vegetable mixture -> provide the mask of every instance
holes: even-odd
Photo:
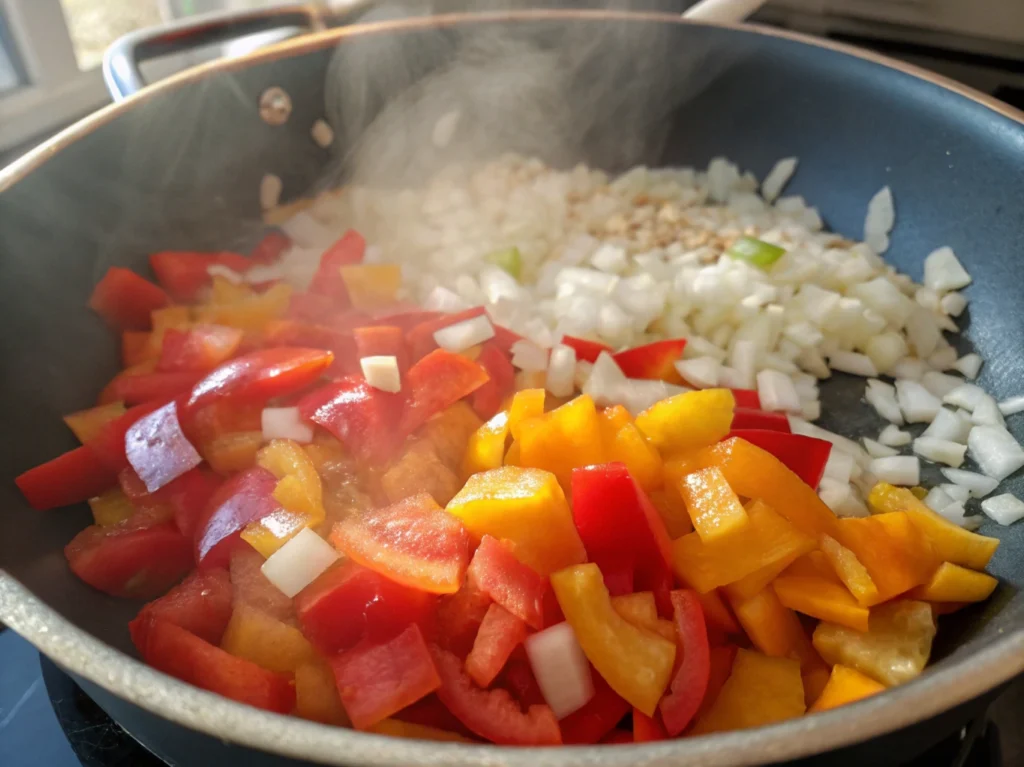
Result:
[[[918,677],[928,662],[938,617],[989,597],[998,581],[983,572],[999,542],[951,523],[923,503],[924,491],[878,482],[867,496],[871,516],[839,518],[816,493],[833,453],[832,442],[791,431],[790,420],[749,389],[705,388],[681,375],[685,339],[661,340],[616,352],[598,341],[566,335],[532,372],[512,362],[533,350],[479,307],[448,314],[401,303],[399,267],[364,261],[366,242],[352,230],[325,251],[306,292],[274,280],[234,279],[274,263],[291,242],[273,233],[251,255],[164,252],[150,257],[159,286],[127,270],[112,267],[96,288],[89,304],[121,334],[124,369],[101,392],[97,406],[65,418],[83,445],[17,477],[28,502],[42,510],[88,501],[95,521],[64,549],[70,568],[86,583],[111,596],[150,600],[128,627],[141,658],[162,672],[244,703],[321,722],[401,737],[524,745],[640,742],[760,726],[850,703]],[[754,239],[733,244],[731,256],[770,269],[782,250]],[[498,252],[493,261],[511,272],[519,269],[517,254]],[[609,386],[619,386],[621,405],[607,402]]]

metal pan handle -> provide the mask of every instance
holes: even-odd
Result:
[[[325,21],[321,6],[315,3],[294,3],[259,9],[210,13],[186,19],[162,26],[140,30],[121,37],[105,52],[102,69],[106,87],[115,101],[122,101],[147,85],[139,68],[143,61],[172,54],[186,52],[207,45],[225,42],[247,35],[290,27],[297,27],[314,31],[325,27]]]

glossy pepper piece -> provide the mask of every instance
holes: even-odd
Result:
[[[678,491],[690,515],[694,529],[704,543],[709,543],[726,538],[749,523],[747,512],[719,469],[714,466],[687,474],[682,478],[678,486]]]
[[[912,598],[930,602],[970,603],[984,601],[990,596],[998,585],[997,579],[985,573],[980,573],[946,562],[937,569],[928,582],[914,589],[907,595]]]
[[[532,389],[523,389],[515,393],[509,408],[509,416],[508,420],[509,432],[514,440],[519,438],[522,424],[529,419],[544,415],[546,393],[543,388],[534,388]]]
[[[306,419],[324,428],[343,443],[352,452],[367,462],[382,463],[389,461],[397,449],[398,439],[396,431],[403,405],[400,395],[387,393],[371,387],[361,377],[351,376],[322,387],[305,396],[298,404],[301,415]]]
[[[125,453],[129,463],[145,484],[150,493],[155,492],[200,464],[202,457],[185,435],[179,422],[177,402],[172,402],[138,419],[127,431],[125,437]]]
[[[114,487],[97,496],[88,500],[94,523],[101,527],[110,527],[126,520],[135,513],[135,508],[129,499],[119,487]]]
[[[828,710],[842,706],[884,691],[885,686],[854,669],[837,663],[832,668],[828,682],[820,695],[808,711],[812,713]]]
[[[738,429],[734,426],[728,437],[738,437],[769,452],[811,487],[816,489],[823,475],[832,447],[831,442],[803,435],[786,433],[778,431],[751,429]]]
[[[353,308],[361,310],[369,310],[395,303],[401,284],[401,267],[396,264],[355,264],[340,266],[341,276]]]
[[[741,436],[737,432],[749,430],[767,430],[782,433],[791,433],[791,427],[787,416],[783,413],[776,413],[748,407],[742,405],[736,390],[732,390],[737,399],[732,425],[732,430],[727,438],[734,436]]]
[[[677,655],[681,659],[669,686],[669,691],[658,706],[667,734],[674,737],[682,733],[697,714],[707,690],[710,674],[710,653],[707,629],[699,594],[691,590],[675,590],[671,595],[678,648]]]
[[[196,526],[195,539],[195,561],[201,568],[224,566],[228,564],[233,549],[246,544],[240,540],[240,533],[249,524],[271,514],[281,508],[272,495],[278,481],[273,474],[261,467],[253,467],[232,477],[219,487],[208,503]]]
[[[187,302],[195,300],[200,291],[212,282],[208,270],[211,265],[225,266],[235,271],[244,272],[249,268],[251,262],[243,256],[233,253],[209,253],[174,251],[167,251],[152,254],[148,259],[159,283],[175,301]]]
[[[170,298],[164,290],[130,270],[119,267],[110,267],[90,295],[89,306],[101,316],[114,330],[147,330],[150,326],[152,311],[162,308],[170,303]]]
[[[561,406],[540,416],[522,421],[513,431],[519,445],[519,465],[552,471],[564,488],[569,489],[573,468],[602,462],[604,458],[599,420],[593,400],[588,395],[581,395]]]
[[[273,322],[283,317],[288,309],[293,290],[289,284],[277,283],[265,291],[222,304],[208,304],[196,308],[195,317],[198,322],[234,327],[250,333],[261,333]]]
[[[509,430],[509,415],[506,410],[498,413],[475,431],[469,438],[462,464],[462,478],[467,478],[476,473],[498,468],[502,466],[505,450],[505,445]]]
[[[440,459],[431,443],[424,439],[415,439],[406,444],[401,456],[384,472],[380,479],[380,484],[388,501],[394,503],[412,495],[420,493],[427,493],[437,502],[443,505],[447,504],[458,491],[462,484],[456,474]]]
[[[406,374],[404,388],[407,394],[406,404],[399,426],[401,433],[409,435],[429,419],[478,389],[490,380],[486,371],[481,365],[460,355],[437,349],[415,363]]]
[[[209,371],[231,358],[239,348],[243,339],[243,331],[236,328],[199,324],[186,331],[169,329],[165,332],[156,369],[159,372]]]
[[[671,621],[659,618],[656,600],[652,591],[628,593],[617,596],[611,596],[612,608],[625,619],[637,627],[659,635],[672,642],[676,642],[676,630]],[[607,575],[605,579],[607,587]]]
[[[502,670],[514,650],[523,643],[527,635],[526,624],[499,604],[491,603],[480,626],[472,648],[465,662],[466,672],[475,683],[481,687],[488,688]]]
[[[826,558],[837,576],[849,590],[860,604],[867,605],[876,604],[880,601],[878,589],[867,570],[857,557],[855,553],[827,535],[820,539],[820,550]]]
[[[614,408],[606,408],[599,413],[603,446],[607,460],[624,464],[640,486],[649,491],[662,485],[662,462],[660,454],[637,429],[630,414],[621,405]]]
[[[730,598],[730,603],[737,618],[754,647],[768,656],[793,658],[799,662],[804,670],[808,670],[821,663],[796,613],[782,604],[774,590],[768,587],[752,597],[745,599]]]
[[[149,626],[155,620],[163,620],[180,627],[214,645],[219,645],[232,614],[232,586],[228,571],[218,568],[202,572],[194,571],[186,579],[159,598],[146,604],[129,625],[129,630],[134,644],[141,654],[145,651]]]
[[[653,714],[670,680],[676,652],[674,643],[639,629],[622,618],[613,608],[599,568],[594,563],[567,568],[551,575],[552,584],[560,606],[586,655],[597,671],[620,696],[649,716]]]
[[[853,552],[866,568],[878,590],[877,602],[885,601],[927,581],[940,563],[929,542],[905,512],[894,512],[858,519],[845,519],[840,522],[840,531],[845,545]]]
[[[24,472],[15,479],[17,486],[31,506],[38,510],[46,510],[82,502],[92,497],[98,496],[116,484],[116,472],[107,467],[88,446],[81,446]]]
[[[349,296],[342,277],[341,268],[347,265],[360,264],[364,258],[366,246],[365,239],[356,231],[348,230],[322,254],[318,268],[310,284],[310,292],[330,297],[337,308],[343,308],[349,305]]]
[[[481,418],[490,418],[497,413],[508,396],[515,390],[515,371],[508,356],[493,340],[484,344],[476,360],[485,370],[489,377],[489,381],[476,390],[471,396],[473,408]]]
[[[800,613],[825,621],[830,621],[860,631],[868,631],[869,608],[861,606],[844,586],[821,577],[794,575],[783,575],[773,581],[772,586],[783,605]]]
[[[548,586],[547,581],[531,568],[520,561],[509,547],[489,535],[484,535],[472,558],[467,573],[471,584],[535,630],[544,629],[544,599]]]
[[[686,344],[686,339],[667,339],[631,348],[612,355],[613,359],[627,378],[638,379],[663,380],[675,384],[683,383],[682,379],[673,364],[680,359]]]
[[[632,716],[633,724],[633,742],[639,743],[654,742],[668,739],[666,729],[661,723],[660,718],[657,714],[652,719],[634,707]]]
[[[329,665],[322,661],[318,660],[299,665],[294,671],[296,696],[295,715],[308,720],[339,726],[349,726],[351,723],[341,703],[334,674]]]
[[[729,389],[709,389],[678,394],[657,403],[638,415],[635,424],[663,454],[683,452],[713,444],[727,435],[731,427],[735,402],[733,395]]]
[[[297,628],[282,622],[249,605],[239,604],[234,609],[220,643],[221,648],[236,657],[247,659],[268,670],[294,673],[299,666],[316,660],[317,655],[312,646]]]
[[[125,414],[126,410],[123,402],[118,401],[71,413],[64,417],[64,422],[75,435],[83,445],[97,436],[106,424]]]

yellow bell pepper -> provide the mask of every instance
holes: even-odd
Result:
[[[838,577],[854,596],[861,605],[879,604],[880,600],[878,589],[868,571],[853,552],[829,536],[823,535],[819,543],[821,552],[827,559]]]
[[[215,471],[222,474],[229,474],[249,468],[255,464],[256,455],[262,446],[263,440],[262,431],[245,431],[225,433],[199,445],[199,452]]]
[[[674,625],[671,621],[659,618],[653,592],[647,591],[611,597],[611,603],[614,610],[626,620],[639,628],[655,633],[672,642],[676,642],[676,633]]]
[[[792,576],[820,578],[835,584],[843,585],[828,559],[821,550],[815,550],[801,556],[782,572],[782,576]]]
[[[509,411],[509,429],[513,439],[518,439],[522,423],[529,419],[544,415],[545,398],[546,394],[544,388],[534,388],[517,391],[514,396]]]
[[[394,503],[421,492],[427,492],[440,505],[446,505],[459,490],[461,483],[458,476],[441,461],[430,442],[420,438],[408,445],[397,461],[384,472],[380,479],[381,486],[389,502]]]
[[[814,631],[813,645],[828,664],[849,666],[887,686],[897,685],[911,680],[922,672],[928,660],[936,630],[932,607],[925,602],[909,600],[899,600],[872,608],[868,632],[855,631],[847,627],[825,622],[819,624]]]
[[[447,511],[458,517],[477,542],[486,534],[513,542],[518,558],[543,575],[585,561],[586,555],[563,491],[553,474],[538,469],[507,466],[472,475],[462,489],[447,505]]]
[[[679,394],[658,402],[637,416],[636,425],[651,441],[656,448],[664,453],[681,452],[703,447],[716,443],[727,435],[732,423],[735,398],[729,389],[708,389]]]
[[[719,469],[715,467],[694,471],[682,478],[678,487],[679,493],[691,517],[695,530],[703,542],[710,543],[728,537],[749,523],[747,512]]]
[[[483,424],[480,418],[466,401],[462,400],[447,408],[427,421],[419,430],[419,436],[432,446],[437,456],[449,469],[458,472],[462,465],[467,442]]]
[[[734,614],[755,648],[767,655],[774,657],[788,657],[796,660],[805,668],[810,668],[821,661],[795,612],[782,604],[774,590],[769,586],[753,597],[743,600],[727,595]]]
[[[279,510],[268,515],[257,522],[248,524],[239,536],[264,557],[268,558],[299,532],[303,529],[311,526],[309,517],[303,514],[285,510]]]
[[[860,631],[868,631],[869,610],[859,604],[845,586],[819,576],[783,575],[773,581],[772,586],[783,605],[797,612],[825,621],[829,621]]]
[[[648,496],[664,522],[670,538],[674,540],[683,536],[693,531],[693,525],[685,505],[677,492],[663,488],[657,490],[649,491]]]
[[[263,293],[228,304],[211,304],[196,308],[196,318],[199,322],[229,326],[246,331],[261,331],[271,322],[284,316],[289,304],[293,289],[288,285],[280,283],[271,287]]]
[[[868,503],[874,513],[905,511],[929,542],[939,559],[977,571],[984,570],[999,545],[999,540],[973,533],[946,520],[934,512],[907,490],[883,483],[878,483],[869,494]]]
[[[477,742],[456,733],[425,725],[405,722],[390,718],[382,720],[369,728],[368,732],[395,737],[419,740],[446,742],[473,743]]]
[[[710,709],[696,723],[692,731],[693,735],[758,727],[800,716],[806,711],[803,685],[799,664],[789,659],[772,657],[740,648],[734,660],[731,673]]]
[[[927,583],[912,590],[909,594],[910,598],[933,602],[973,603],[983,601],[989,597],[998,585],[998,580],[990,575],[967,569],[945,561],[936,571]]]
[[[726,537],[707,543],[695,531],[673,542],[672,549],[673,568],[677,576],[690,586],[702,592],[733,583],[761,569],[787,559],[787,565],[795,558],[815,548],[815,541],[802,533],[765,503],[754,502],[747,511],[749,522]]]
[[[602,428],[604,434],[613,436],[623,427],[634,422],[632,417],[628,410],[622,405],[614,405],[614,406],[603,408],[599,414],[602,420]]]
[[[402,283],[401,268],[398,264],[359,264],[340,267],[341,275],[353,307],[357,309],[374,309],[394,303]]]
[[[110,527],[131,517],[135,512],[135,507],[119,487],[115,487],[105,492],[101,495],[88,500],[95,524],[101,527]]]
[[[79,441],[83,444],[96,436],[106,424],[127,412],[123,402],[117,401],[72,413],[64,417],[64,422],[74,434]]]
[[[504,459],[506,441],[509,431],[509,414],[506,410],[498,413],[474,432],[469,438],[462,464],[462,473],[464,479],[476,473],[501,467]]]
[[[840,530],[845,544],[857,557],[867,570],[878,591],[877,600],[865,603],[869,606],[892,598],[907,591],[915,586],[925,583],[940,563],[925,537],[904,511],[876,515],[866,518],[848,518],[840,521]]]
[[[821,694],[810,708],[809,712],[820,712],[848,704],[885,690],[885,686],[853,669],[837,663],[832,669],[828,682]]]
[[[660,454],[647,440],[633,423],[626,423],[613,435],[603,441],[607,461],[624,463],[639,486],[649,491],[660,486],[662,482],[662,462]]]
[[[209,303],[218,305],[231,304],[252,298],[255,294],[251,286],[245,283],[236,283],[216,274],[212,279]]]
[[[596,564],[591,563],[563,569],[552,574],[551,581],[557,600],[583,651],[598,672],[620,696],[648,716],[652,716],[671,678],[676,651],[675,643],[636,627],[618,614],[612,606],[601,572]]]
[[[245,603],[236,603],[221,643],[221,648],[233,655],[253,662],[269,670],[279,672],[293,672],[302,665],[317,660],[316,652],[298,629],[282,622]]]
[[[305,719],[338,726],[350,726],[350,721],[343,707],[338,693],[336,680],[330,667],[319,661],[299,665],[295,670],[296,715]]]
[[[547,470],[555,474],[564,489],[568,490],[571,485],[571,474],[574,467],[604,462],[599,420],[593,400],[587,395],[582,395],[541,416],[527,419],[519,424],[519,435],[516,439],[520,449],[519,462],[521,466]]]

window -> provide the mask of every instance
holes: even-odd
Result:
[[[81,70],[88,70],[100,65],[104,52],[109,45],[124,34],[146,27],[158,25],[163,21],[159,0],[61,0],[77,62]]]

